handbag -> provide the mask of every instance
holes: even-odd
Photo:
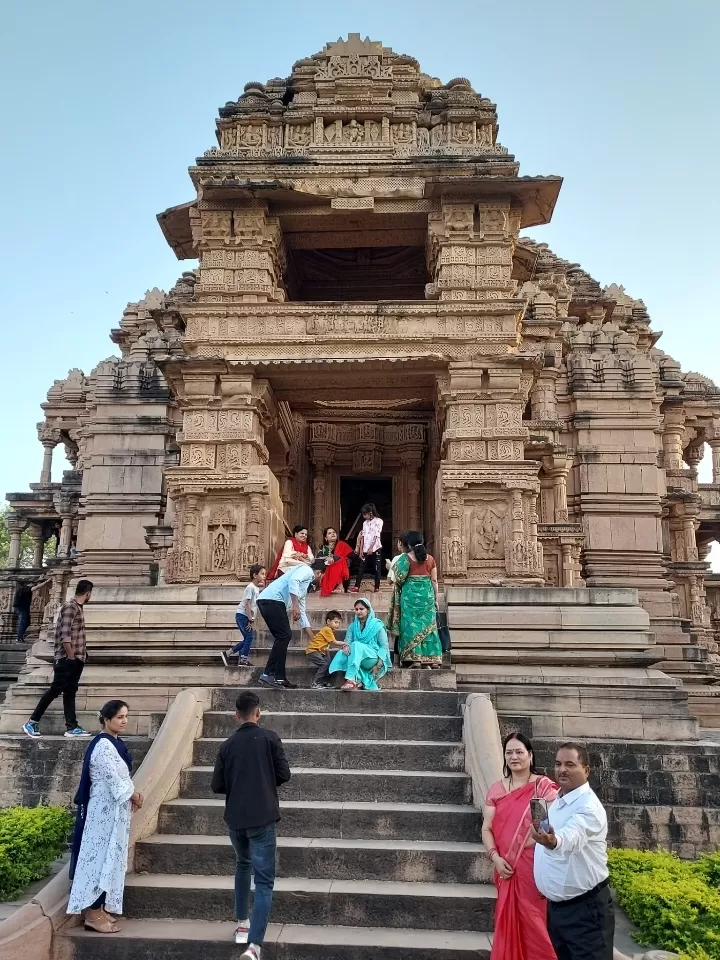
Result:
[[[447,624],[447,614],[444,612],[438,612],[436,616],[437,622],[437,627],[443,653],[448,653],[451,649],[451,640],[449,628]]]

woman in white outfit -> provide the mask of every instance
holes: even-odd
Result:
[[[103,730],[89,745],[85,754],[80,785],[74,800],[78,809],[71,853],[70,872],[72,883],[67,914],[84,914],[85,928],[100,933],[118,933],[116,918],[122,914],[124,886],[128,852],[131,813],[142,806],[143,798],[135,789],[131,776],[132,758],[120,735],[125,730],[128,719],[128,705],[122,700],[111,700],[101,708],[99,719]]]

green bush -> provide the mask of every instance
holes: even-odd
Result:
[[[58,807],[40,806],[35,808],[17,807],[0,810],[0,901],[7,901],[15,896],[31,883],[47,875],[50,865],[66,848],[70,829],[74,819],[68,811]]]
[[[617,892],[619,902],[639,931],[639,942],[646,945],[654,944],[665,949],[677,952],[691,960],[720,960],[720,854],[705,855],[696,861],[683,861],[666,852],[651,853],[631,850],[610,850],[609,854],[611,881]]]

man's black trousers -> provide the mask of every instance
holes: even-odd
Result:
[[[286,680],[286,663],[287,649],[292,637],[292,632],[286,606],[282,601],[268,600],[258,600],[258,606],[259,610],[273,638],[273,645],[264,672],[278,680]]]
[[[576,898],[560,902],[548,902],[548,932],[557,956],[558,960],[612,960],[615,923],[614,907],[609,886],[606,884]]]

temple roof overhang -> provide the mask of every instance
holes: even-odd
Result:
[[[430,178],[418,185],[418,199],[432,200],[449,199],[480,201],[498,196],[511,197],[522,209],[521,227],[526,228],[549,223],[563,182],[560,176],[536,177],[473,177],[439,176]],[[306,180],[297,182],[275,179],[250,179],[229,175],[210,177],[202,182],[202,195],[204,200],[213,201],[249,199],[287,204],[302,203],[311,200],[316,204],[325,200],[329,211],[334,193],[317,191],[313,183]],[[191,201],[170,208],[157,215],[158,222],[168,243],[179,259],[190,259],[196,257],[190,220],[190,211],[195,204]],[[395,198],[391,190],[387,199]]]

